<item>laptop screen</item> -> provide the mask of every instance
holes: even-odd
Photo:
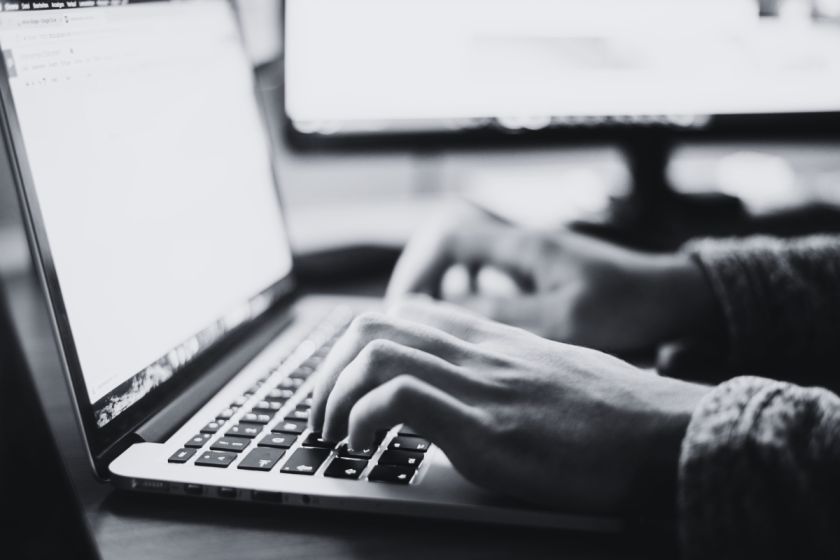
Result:
[[[100,428],[166,381],[231,330],[264,311],[272,301],[276,285],[291,273],[291,259],[272,171],[270,144],[256,99],[252,68],[243,50],[232,8],[223,0],[175,2],[0,2],[0,39],[35,196],[84,383]]]

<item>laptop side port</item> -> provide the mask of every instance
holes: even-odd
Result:
[[[282,503],[283,501],[283,494],[279,492],[270,492],[253,490],[251,496],[252,500],[261,502]]]
[[[198,484],[188,484],[190,483],[184,485],[184,493],[190,495],[202,495],[204,490],[203,486]]]
[[[217,490],[217,494],[219,497],[232,499],[237,497],[237,489],[228,487],[219,487]]]
[[[131,484],[131,488],[133,489],[151,492],[165,493],[169,492],[169,483],[164,481],[149,480],[141,479],[132,479]]]

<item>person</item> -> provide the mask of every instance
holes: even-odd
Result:
[[[817,236],[786,241],[763,237],[693,242],[675,254],[645,254],[569,231],[545,234],[513,227],[467,206],[437,221],[410,241],[394,272],[387,296],[393,303],[386,314],[366,314],[356,319],[329,355],[317,381],[310,424],[329,441],[348,437],[351,447],[364,448],[379,428],[405,423],[436,442],[465,477],[481,485],[535,503],[581,512],[675,516],[685,558],[804,557],[840,553],[840,400],[831,390],[840,344],[840,238]],[[660,362],[691,347],[702,347],[709,364],[746,374],[717,380],[717,385],[647,372],[615,356],[658,347]],[[491,296],[476,289],[450,297],[440,286],[452,265],[461,265],[473,275],[486,266],[507,272],[516,290]],[[817,375],[824,387],[802,387],[796,382]],[[754,376],[771,371],[778,379]]]

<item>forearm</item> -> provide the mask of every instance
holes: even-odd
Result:
[[[719,558],[836,557],[840,549],[840,449],[840,399],[831,392],[821,389],[808,389],[760,378],[740,377],[725,383],[706,395],[693,415],[684,439],[681,452],[678,491],[681,537],[685,558]]]
[[[840,237],[816,236],[790,241],[761,237],[736,240],[704,240],[687,245],[684,253],[693,257],[704,273],[722,314],[728,340],[728,362],[731,367],[742,370],[747,368],[764,373],[798,371],[812,373],[819,367],[840,358]]]

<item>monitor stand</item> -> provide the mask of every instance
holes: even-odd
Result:
[[[742,203],[738,198],[720,193],[685,194],[676,192],[668,181],[667,170],[674,144],[673,137],[665,130],[638,131],[625,139],[621,145],[631,178],[631,188],[627,196],[613,199],[608,217],[601,223],[576,223],[577,229],[642,249],[661,251],[673,250],[689,239],[697,237],[730,235],[743,230],[748,216]]]

